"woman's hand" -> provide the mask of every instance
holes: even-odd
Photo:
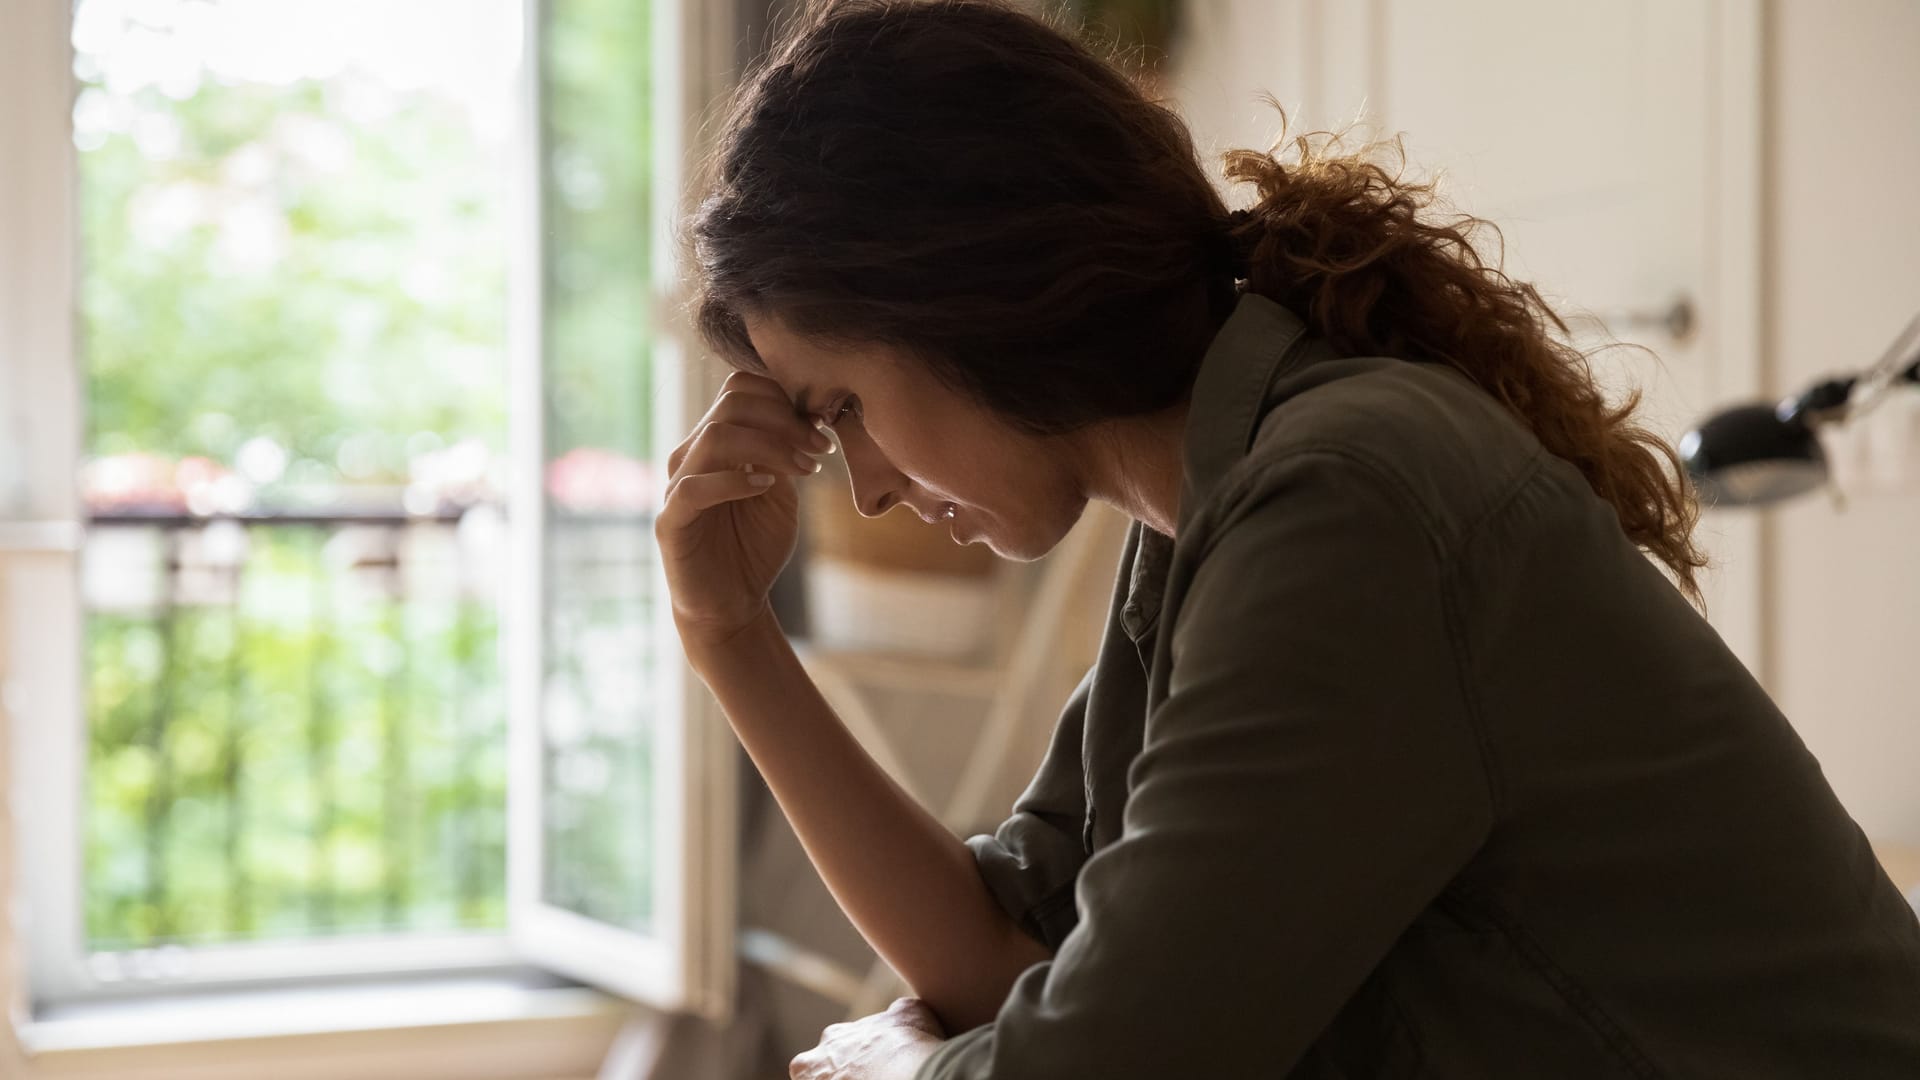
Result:
[[[763,610],[771,583],[793,553],[797,537],[797,495],[791,479],[817,471],[819,465],[807,453],[829,451],[833,443],[796,413],[785,392],[772,379],[746,372],[734,372],[689,436],[669,457],[669,477],[664,503],[654,525],[676,622],[686,646],[723,642],[744,628]]]
[[[911,1080],[918,1069],[945,1040],[945,1033],[932,1011],[919,998],[905,997],[896,1000],[886,1011],[851,1022],[831,1024],[824,1029],[820,1045],[798,1056],[789,1065],[790,1080]]]

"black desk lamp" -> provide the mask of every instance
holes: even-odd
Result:
[[[1701,500],[1709,505],[1759,505],[1787,499],[1818,487],[1827,479],[1828,467],[1815,428],[1848,423],[1873,408],[1898,384],[1920,384],[1920,316],[1916,316],[1874,366],[1863,373],[1824,380],[1776,405],[1762,403],[1739,406],[1718,413],[1683,435],[1677,448]]]

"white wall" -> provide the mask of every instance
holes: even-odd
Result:
[[[1920,308],[1920,82],[1920,5],[1909,0],[1773,0],[1767,14],[1770,53],[1766,270],[1769,383],[1779,395],[1794,392],[1819,377],[1869,364]],[[1920,446],[1906,456],[1904,487],[1860,485],[1843,512],[1824,499],[1809,499],[1778,511],[1771,544],[1771,692],[1803,736],[1848,808],[1868,833],[1920,845]],[[1869,439],[1890,433],[1910,409],[1874,412]]]

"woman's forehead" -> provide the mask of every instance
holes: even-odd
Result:
[[[872,360],[897,357],[897,350],[881,343],[857,342],[832,342],[795,331],[776,316],[764,313],[747,313],[742,316],[750,341],[767,375],[779,383],[798,404],[804,402],[800,392],[810,388],[821,394],[834,389],[824,384],[844,380],[864,370],[872,370]]]

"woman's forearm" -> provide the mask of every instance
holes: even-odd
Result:
[[[940,1017],[951,1036],[992,1020],[1020,972],[1051,955],[1015,925],[987,890],[965,845],[887,776],[856,741],[820,695],[769,611],[723,646],[689,646],[690,661],[714,694],[834,898],[869,943]]]

